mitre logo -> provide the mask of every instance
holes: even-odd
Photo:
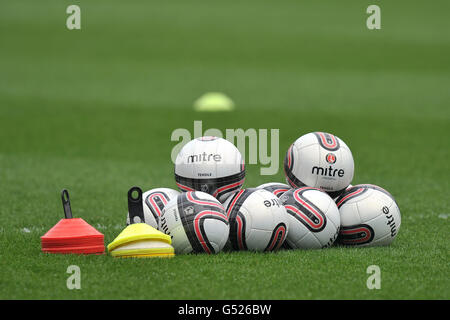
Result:
[[[325,167],[321,167],[315,166],[313,167],[312,168],[312,174],[314,174],[322,176],[335,177],[336,175],[339,177],[343,177],[345,173],[344,169],[339,169],[333,168],[331,165],[329,168]]]
[[[210,161],[212,160],[216,162],[220,162],[222,159],[221,155],[219,154],[214,154],[212,153],[208,154],[205,152],[202,153],[193,155],[189,155],[187,158],[187,163],[204,162]]]

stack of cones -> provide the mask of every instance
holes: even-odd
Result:
[[[117,257],[174,257],[174,249],[171,245],[171,237],[144,223],[132,223],[123,230],[108,246],[108,250],[112,256]],[[128,207],[131,222],[136,221],[144,221],[143,218],[142,190],[137,187],[133,187],[128,192]],[[133,192],[137,192],[137,197],[133,198]],[[139,217],[141,219],[135,219],[135,217]]]
[[[113,257],[155,257],[157,256],[162,257],[169,257],[174,255],[174,250],[171,244],[171,237],[144,223],[136,223],[128,226],[117,236],[115,240],[108,245],[108,250]]]
[[[103,254],[105,250],[104,245],[104,235],[98,231],[81,218],[73,218],[71,210],[68,191],[64,189],[61,194],[65,215],[65,219],[62,219],[43,236],[41,238],[42,252],[67,254],[71,253],[80,254]]]

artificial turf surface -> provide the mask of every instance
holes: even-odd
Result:
[[[374,1],[199,1],[105,1],[81,1],[82,30],[68,31],[65,26],[67,1],[10,1],[1,5],[0,22],[0,299],[449,299],[449,216],[450,52],[449,1],[376,1],[382,11],[382,30],[371,31],[366,28],[366,8]],[[170,153],[176,143],[169,138],[176,127],[193,131],[193,120],[203,120],[203,128],[280,129],[280,169],[275,176],[260,176],[259,165],[247,165],[246,188],[273,181],[285,182],[281,166],[285,150],[299,136],[312,131],[334,132],[350,146],[356,163],[354,183],[374,183],[393,193],[403,214],[398,237],[391,246],[376,248],[338,248],[258,254],[246,252],[178,256],[173,259],[114,259],[109,256],[46,255],[40,252],[40,237],[63,216],[59,193],[63,187],[70,191],[73,212],[105,234],[105,244],[110,243],[126,224],[126,191],[135,184],[145,189],[175,186]],[[225,91],[236,103],[236,111],[227,113],[194,113],[191,103],[206,91]],[[78,265],[81,269],[81,290],[67,290],[67,266]],[[381,290],[369,290],[366,286],[368,265],[381,267]]]

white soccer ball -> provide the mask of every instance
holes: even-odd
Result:
[[[244,160],[238,149],[230,142],[221,138],[209,136],[198,138],[189,142],[182,148],[177,156],[175,166],[175,179],[178,186],[182,191],[201,191],[212,195],[217,198],[220,202],[224,202],[230,195],[240,190],[245,180],[245,171]]]
[[[292,189],[285,193],[280,199],[285,207],[290,219],[289,224],[289,232],[286,241],[288,247],[295,249],[299,248],[304,249],[316,249],[328,247],[332,245],[338,236],[340,225],[340,220],[339,211],[333,199],[326,193],[319,189],[310,187],[301,187],[303,188]]]
[[[285,240],[288,233],[289,224],[288,217],[285,209],[278,198],[272,193],[264,189],[248,188],[240,191],[228,199],[224,204],[225,209],[230,222],[230,241],[231,245],[234,250],[271,251],[279,249]]]
[[[158,226],[159,217],[161,216],[162,211],[167,203],[173,198],[177,197],[180,193],[179,191],[168,188],[156,188],[147,191],[142,194],[143,207],[144,215],[144,221],[140,221],[140,220],[139,217],[135,217],[133,223],[145,223],[155,228],[159,227]],[[130,217],[128,212],[127,215],[127,225],[131,224],[130,223]],[[139,221],[136,221],[137,218]]]
[[[341,230],[338,238],[338,242],[345,245],[373,246],[384,245],[389,245],[396,237],[399,231],[401,223],[401,216],[399,208],[395,200],[391,194],[379,186],[368,184],[360,184],[352,187],[345,191],[336,201],[340,213],[341,221]]]
[[[288,185],[283,183],[274,182],[270,182],[272,183],[265,183],[255,188],[259,189],[263,189],[273,193],[275,195],[279,198],[287,191],[292,188]]]
[[[201,253],[205,252],[209,254],[217,253],[221,251],[227,242],[229,234],[229,223],[224,208],[220,202],[212,196],[204,192],[197,191],[182,193],[168,203],[165,207],[159,221],[159,230],[171,236],[172,238],[172,244],[177,254],[194,253]]]
[[[352,182],[354,171],[354,162],[352,154],[348,146],[340,139],[332,134],[321,132],[313,132],[302,136],[295,141],[288,149],[284,162],[284,169],[287,183],[294,188],[306,186],[319,188],[329,193],[332,198],[338,195]]]

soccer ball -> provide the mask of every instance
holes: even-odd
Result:
[[[279,249],[285,240],[288,233],[288,227],[289,223],[287,214],[285,209],[278,198],[272,193],[264,189],[248,188],[240,191],[228,199],[224,204],[228,218],[230,222],[230,241],[231,245],[234,250],[273,251]]]
[[[222,250],[226,243],[229,235],[229,223],[224,208],[220,202],[212,196],[203,192],[196,191],[194,192],[185,192],[172,199],[164,208],[159,221],[159,230],[171,236],[172,238],[172,244],[177,254],[192,253],[201,253],[205,252],[209,254],[217,253]]]
[[[340,220],[339,211],[333,199],[326,193],[319,189],[310,187],[301,187],[303,188],[292,189],[283,194],[280,199],[285,207],[290,219],[289,224],[289,232],[286,241],[289,248],[315,249],[329,247],[337,238],[340,226]]]
[[[284,162],[284,170],[288,184],[295,188],[306,186],[319,188],[329,193],[331,197],[335,197],[341,193],[352,182],[354,171],[354,162],[352,154],[347,145],[340,139],[332,134],[321,132],[313,132],[302,136],[295,141],[288,149]]]
[[[291,188],[289,185],[281,183],[273,182],[271,183],[269,183],[263,184],[257,187],[257,189],[263,189],[273,193],[275,195],[279,198],[287,191]]]
[[[217,198],[220,202],[224,202],[230,195],[240,190],[245,180],[245,169],[243,157],[237,148],[230,142],[221,138],[209,136],[198,138],[189,142],[182,148],[177,156],[175,166],[175,179],[178,186],[182,191],[201,191],[212,195]]]
[[[168,188],[157,188],[146,191],[142,196],[144,216],[144,221],[140,221],[139,217],[134,217],[133,223],[145,223],[155,228],[159,227],[158,226],[159,217],[161,216],[162,211],[167,203],[173,198],[179,195],[181,192]],[[128,212],[127,217],[127,225],[131,224],[130,223],[130,217]]]
[[[399,231],[401,223],[401,217],[399,208],[395,200],[391,194],[379,186],[368,184],[360,184],[352,187],[345,191],[336,201],[340,213],[341,221],[341,230],[338,238],[338,242],[345,245],[354,245],[367,246],[388,245],[395,239]]]

